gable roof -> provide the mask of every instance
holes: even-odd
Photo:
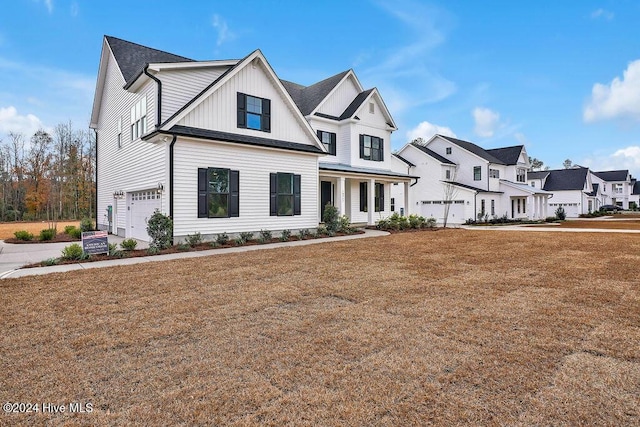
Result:
[[[527,179],[540,179],[544,180],[549,174],[549,171],[528,171],[527,174]]]
[[[438,134],[436,135],[478,156],[491,163],[498,164],[505,164],[503,161],[497,158],[482,148],[473,143],[455,138]]]
[[[503,192],[499,191],[491,191],[483,189],[469,185],[453,181],[442,181],[442,182],[456,186],[462,188],[474,191],[478,193],[488,193],[503,194]]]
[[[632,194],[633,195],[640,195],[640,181],[634,180],[635,181],[633,185]]]
[[[521,153],[524,147],[523,145],[518,145],[516,146],[498,148],[486,150],[487,153],[500,160],[506,165],[516,165],[518,162]]]
[[[359,93],[341,115],[337,120],[343,120],[352,117],[364,102],[375,89],[370,89]]]
[[[629,173],[628,170],[615,170],[611,171],[607,171],[593,172],[596,176],[605,181],[626,181]]]
[[[597,183],[592,183],[592,192],[588,193],[586,193],[588,197],[589,196],[594,197],[598,195],[599,184]]]
[[[151,63],[193,62],[193,60],[188,58],[151,48],[127,41],[111,36],[105,36],[105,39],[109,46],[113,54],[127,86],[135,81],[138,76],[142,73],[146,64]]]
[[[545,182],[543,189],[549,191],[583,190],[589,172],[589,168],[571,168],[567,169],[551,170],[547,171],[549,174]]]
[[[437,160],[441,163],[452,165],[455,165],[455,163],[422,145],[418,143],[414,142],[411,142],[410,145],[416,148],[426,154]]]
[[[304,116],[310,115],[317,106],[318,106],[351,70],[347,70],[306,87],[289,81],[281,80],[283,85],[290,95]]]
[[[405,158],[398,154],[394,153],[392,153],[392,156],[395,157],[406,164],[411,167],[414,167],[417,166]]]

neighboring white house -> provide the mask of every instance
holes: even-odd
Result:
[[[436,135],[423,144],[413,142],[405,145],[396,155],[415,166],[409,166],[409,173],[420,177],[419,181],[409,187],[411,203],[407,212],[435,218],[440,224],[446,219],[448,223],[459,224],[469,219],[484,217],[530,218],[535,219],[544,218],[547,214],[547,200],[550,195],[547,191],[526,184],[526,172],[529,167],[529,161],[524,145],[486,150],[470,142],[440,135]]]
[[[636,209],[640,208],[640,181],[638,181],[634,178],[631,179],[632,188],[632,192],[629,199],[630,207]]]
[[[240,60],[196,61],[106,35],[103,44],[90,127],[95,130],[97,142],[97,226],[122,236],[148,240],[146,221],[157,208],[174,219],[174,237],[178,240],[197,231],[207,236],[225,232],[314,228],[319,224],[318,158],[327,154],[324,147],[261,52],[257,50]]]
[[[552,198],[549,201],[549,213],[553,215],[559,207],[563,208],[567,217],[577,217],[581,214],[585,214],[598,209],[602,204],[602,196],[599,185],[594,187],[592,180],[592,174],[588,168],[580,167],[575,168],[541,171],[542,172],[528,172],[527,179],[530,185],[537,188],[540,188],[553,194]]]
[[[320,219],[326,205],[331,204],[337,207],[340,215],[347,215],[353,223],[373,224],[378,220],[389,216],[395,208],[391,195],[391,187],[399,186],[406,190],[414,178],[404,171],[393,170],[394,159],[391,153],[391,133],[397,129],[393,119],[376,88],[364,90],[353,70],[348,70],[306,87],[292,82],[281,81],[325,147],[328,154],[319,161],[319,203]],[[404,190],[402,203],[408,204],[409,192]]]
[[[612,171],[606,171],[592,172],[592,181],[601,187],[601,191],[605,198],[603,205],[612,205],[617,206],[623,209],[628,209],[631,198],[634,188],[634,184],[628,170],[614,170]]]

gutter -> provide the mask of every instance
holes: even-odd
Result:
[[[161,109],[162,103],[161,105],[162,95],[162,84],[160,80],[156,77],[148,72],[149,64],[147,63],[142,72],[157,83],[157,106],[156,110],[157,116],[156,120],[155,129],[159,129],[161,122]]]

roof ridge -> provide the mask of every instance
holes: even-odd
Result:
[[[190,58],[185,57],[181,55],[178,55],[174,53],[159,49],[140,44],[140,43],[133,42],[126,40],[113,36],[106,35],[104,36],[107,40],[112,39],[123,42],[140,47],[162,53],[172,55],[178,57],[184,58],[190,62],[198,62]]]

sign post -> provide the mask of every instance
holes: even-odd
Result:
[[[83,252],[90,255],[97,254],[109,254],[108,239],[108,235],[107,231],[91,231],[87,232],[82,232],[82,244]]]

